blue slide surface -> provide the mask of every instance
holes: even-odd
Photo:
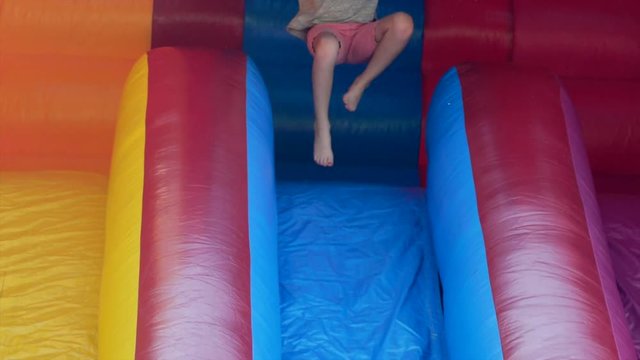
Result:
[[[435,260],[428,234],[424,189],[375,185],[332,183],[279,183],[278,188],[280,286],[283,347],[283,359],[443,359],[442,318],[440,294]]]

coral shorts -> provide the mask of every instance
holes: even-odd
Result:
[[[336,37],[340,46],[337,61],[338,64],[344,63],[355,64],[367,62],[373,54],[377,45],[375,34],[377,22],[365,23],[325,23],[316,25],[309,30],[307,34],[307,45],[312,55],[314,55],[314,43],[316,38],[323,33],[330,33]]]

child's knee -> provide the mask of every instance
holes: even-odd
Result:
[[[414,29],[414,25],[412,17],[408,14],[404,12],[398,12],[393,15],[393,20],[391,28],[395,35],[402,39],[406,39],[410,38],[412,34]]]
[[[322,33],[317,36],[314,40],[314,46],[313,44],[315,58],[326,59],[328,60],[331,59],[335,60],[337,57],[339,49],[339,43],[336,37],[329,33]]]

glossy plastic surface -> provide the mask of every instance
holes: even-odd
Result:
[[[348,184],[294,183],[281,183],[278,187],[280,280],[281,286],[283,359],[444,359],[444,344],[441,307],[435,260],[428,234],[424,195],[421,189]]]

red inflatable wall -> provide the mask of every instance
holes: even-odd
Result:
[[[560,76],[566,85],[583,127],[590,162],[594,172],[639,175],[640,171],[640,108],[636,104],[640,97],[640,2],[633,0],[492,0],[488,1],[460,0],[428,0],[426,4],[426,24],[423,49],[424,97],[429,100],[440,77],[448,68],[465,62],[486,63],[510,63],[529,68],[542,68]],[[422,170],[426,169],[426,156],[422,151],[419,162]],[[420,147],[424,150],[424,130]]]

